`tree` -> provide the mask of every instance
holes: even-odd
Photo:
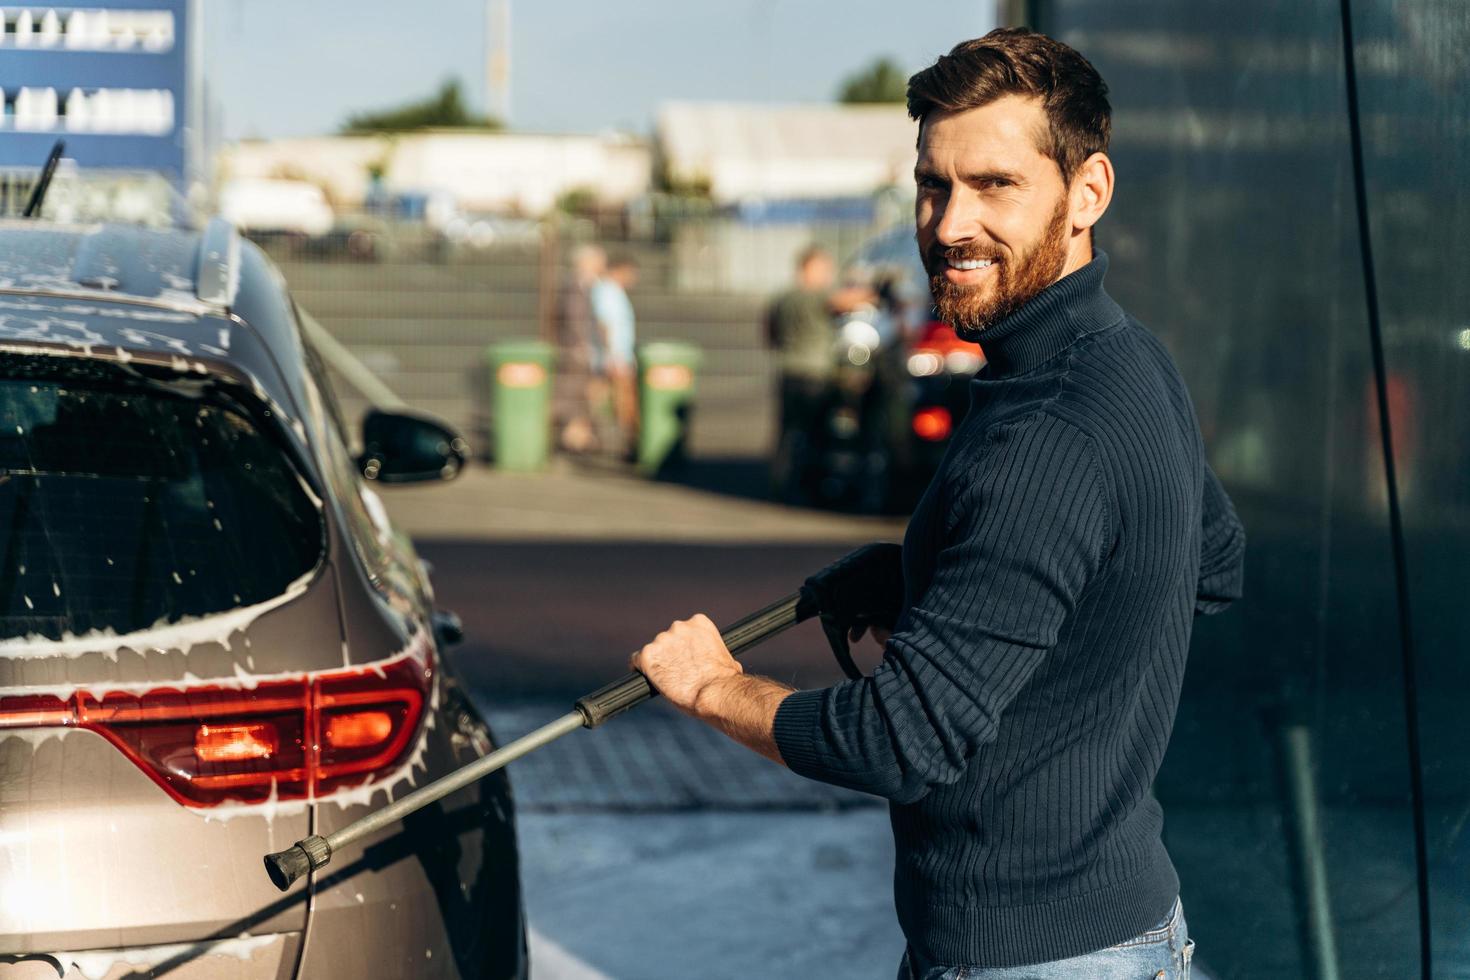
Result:
[[[865,68],[847,77],[841,84],[838,99],[842,104],[904,103],[907,96],[907,76],[891,58],[880,57]]]
[[[432,127],[471,128],[496,130],[502,128],[502,123],[492,118],[471,113],[465,104],[459,79],[449,79],[443,83],[436,94],[419,101],[380,111],[351,114],[341,127],[341,133],[352,134],[411,131]]]

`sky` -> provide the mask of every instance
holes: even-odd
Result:
[[[511,126],[541,132],[651,131],[659,103],[675,99],[777,102],[831,101],[845,76],[885,54],[910,72],[926,66],[960,40],[978,36],[995,25],[994,0],[518,0],[511,0]],[[447,78],[458,75],[474,108],[485,108],[486,0],[355,0],[351,4],[323,0],[205,0],[205,74],[223,139],[330,134],[350,112],[383,108],[428,96]]]

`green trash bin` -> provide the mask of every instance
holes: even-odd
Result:
[[[637,459],[638,470],[647,475],[655,475],[671,456],[684,450],[692,412],[696,372],[702,360],[702,351],[693,345],[674,342],[653,342],[641,346],[639,350],[640,385],[639,396],[640,417]]]
[[[554,351],[550,344],[533,340],[511,340],[491,345],[486,353],[492,380],[494,456],[497,469],[520,471],[535,471],[546,465],[550,449],[550,431],[551,373]]]

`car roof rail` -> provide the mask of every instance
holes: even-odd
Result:
[[[196,280],[196,296],[202,302],[227,308],[233,305],[239,288],[241,247],[239,234],[233,224],[220,216],[209,220],[201,236],[198,253]]]

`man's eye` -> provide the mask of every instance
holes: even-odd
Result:
[[[982,182],[984,187],[993,188],[1006,188],[1012,186],[1012,182],[1004,178],[990,178]]]
[[[918,187],[923,190],[936,191],[944,189],[941,181],[933,177],[920,177],[917,181]]]

